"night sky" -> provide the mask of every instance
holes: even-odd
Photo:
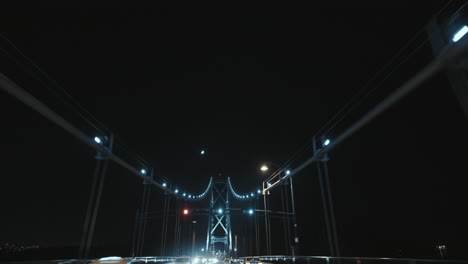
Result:
[[[446,1],[424,1],[425,5],[417,4],[388,4],[385,8],[354,6],[328,8],[291,6],[283,7],[198,7],[146,9],[28,9],[2,10],[3,31],[0,40],[0,71],[36,96],[92,137],[101,133],[85,122],[55,95],[68,93],[107,128],[117,135],[117,151],[131,162],[135,152],[155,169],[156,175],[195,193],[202,191],[211,176],[230,176],[236,189],[246,192],[257,189],[265,177],[259,171],[259,166],[267,160],[281,165],[306,144],[311,144],[311,137],[371,80],[367,89],[377,86],[390,70],[374,77],[416,33],[415,41],[398,57],[392,67],[401,62],[426,39],[424,26]],[[447,245],[449,258],[467,258],[467,229],[468,121],[443,74],[432,79],[361,130],[330,153],[329,168],[340,242],[343,256],[372,256],[437,258],[436,245]],[[45,247],[74,246],[78,245],[94,167],[94,152],[48,121],[2,91],[0,95],[2,165],[0,197],[2,201],[0,243],[10,242]],[[129,247],[135,214],[142,188],[140,180],[113,164],[107,177],[95,239],[97,244]],[[301,243],[300,255],[319,255],[328,254],[315,167],[311,167],[294,176]],[[360,105],[326,135],[332,140],[361,115],[433,58],[427,41]],[[152,209],[161,208],[162,202],[155,195],[151,202]],[[46,78],[23,55],[35,63],[50,78]],[[300,160],[312,155],[310,148],[301,154]],[[208,152],[203,158],[199,155],[201,148]]]

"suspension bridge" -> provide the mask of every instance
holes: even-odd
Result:
[[[335,138],[331,139],[323,135],[316,136],[311,143],[314,151],[312,156],[296,167],[277,166],[277,170],[266,179],[261,186],[248,186],[251,191],[241,193],[230,177],[218,176],[211,177],[202,190],[180,189],[177,184],[157,176],[150,166],[137,166],[128,162],[113,151],[114,137],[112,133],[93,137],[82,131],[6,76],[0,73],[0,88],[73,136],[83,144],[96,151],[96,166],[83,228],[78,259],[69,261],[87,260],[90,256],[105,176],[110,162],[114,163],[141,179],[144,185],[142,203],[135,217],[134,235],[132,244],[131,255],[123,260],[131,262],[177,262],[177,256],[191,256],[191,263],[199,262],[204,258],[206,263],[212,259],[250,263],[300,262],[309,264],[314,263],[386,263],[390,262],[421,263],[438,262],[434,260],[341,257],[328,175],[328,153],[409,93],[434,76],[447,71],[455,71],[465,63],[468,53],[468,38],[462,38],[468,31],[468,27],[464,24],[453,35],[450,41],[438,47],[437,57],[427,65]],[[319,180],[330,256],[304,256],[299,254],[300,243],[297,228],[293,177],[308,166],[316,166]],[[155,218],[163,220],[159,235],[160,241],[159,256],[145,256],[145,237],[147,233],[147,223]],[[234,222],[249,223],[254,231],[248,242],[239,240]],[[163,194],[163,209],[158,211],[149,211],[150,195],[154,191]],[[281,233],[284,250],[280,253],[272,250],[273,233]],[[205,225],[204,242],[201,246],[196,237],[195,227]],[[274,195],[279,197],[281,210],[272,209],[270,202]],[[272,219],[280,219],[280,228],[272,227]],[[468,263],[468,262],[444,260],[444,263]],[[248,249],[244,248],[246,244],[250,245]],[[195,218],[205,220],[198,222]],[[241,246],[243,255],[239,254]]]

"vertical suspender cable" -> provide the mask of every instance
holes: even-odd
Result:
[[[174,250],[173,255],[176,256],[177,254],[177,242],[178,224],[178,200],[176,200],[175,203],[175,216],[174,214],[175,219],[174,224],[175,222],[174,229],[174,244],[173,242]]]
[[[145,211],[145,207],[146,197],[147,187],[144,183],[143,185],[143,191],[141,203],[141,211],[139,221],[138,230],[137,243],[137,247],[136,253],[137,251],[137,256],[141,256],[141,243],[142,229],[143,223],[145,216],[146,212]]]
[[[161,256],[165,256],[164,247],[165,249],[165,231],[166,213],[167,207],[168,197],[169,196],[164,193],[163,192],[164,198],[163,215],[162,219],[161,234],[160,253]]]
[[[289,195],[288,189],[285,184],[284,188],[285,190],[285,196],[286,202],[285,200],[286,210],[286,217],[287,235],[287,240],[288,250],[290,250],[290,255],[294,255],[293,251],[291,235],[291,219],[290,221],[291,214],[290,216]]]
[[[321,197],[324,214],[325,223],[326,225],[326,229],[328,240],[329,247],[331,256],[336,256],[331,229],[331,225],[329,217],[328,206],[327,206],[325,190],[324,184],[323,175],[321,167],[322,166],[322,162],[318,162],[317,165],[318,176],[321,193]]]
[[[323,162],[323,168],[324,166],[323,174],[325,182],[328,204],[329,211],[330,215],[331,224],[333,228],[332,229],[332,233],[334,241],[335,251],[336,257],[340,257],[339,243],[337,234],[335,217],[334,212],[334,207],[333,205],[331,192],[330,183],[328,175],[328,167],[326,163],[327,162]]]
[[[89,229],[89,233],[86,244],[85,253],[85,257],[88,257],[89,255],[90,250],[92,241],[94,235],[94,231],[96,223],[96,220],[97,216],[103,189],[108,166],[108,160],[103,158],[102,163],[102,169],[100,173],[100,180],[97,193],[95,206],[93,211],[92,213],[90,225]]]
[[[88,235],[91,216],[93,209],[94,202],[98,185],[100,168],[101,168],[101,160],[97,159],[96,163],[96,167],[94,172],[93,183],[92,181],[91,191],[88,203],[87,210],[83,227],[79,253],[79,257],[81,258],[85,258],[85,251],[86,243]]]
[[[165,219],[163,227],[163,242],[164,240],[163,247],[163,254],[166,255],[167,241],[167,237],[169,220],[170,214],[169,216],[171,201],[171,196],[166,194],[165,194],[167,198],[167,203],[165,209]]]
[[[147,215],[149,207],[149,202],[150,198],[151,188],[148,184],[146,184],[147,188],[146,199],[145,203],[144,216],[142,228],[141,242],[140,245],[140,253],[141,257],[143,255],[143,251],[144,243],[147,221]]]
[[[255,238],[256,244],[256,252],[255,252],[258,257],[260,254],[260,237],[259,222],[258,217],[256,212],[254,216],[255,218],[255,224],[256,240]],[[255,208],[258,208],[258,197],[255,201],[256,205]]]
[[[285,245],[286,249],[285,251],[285,255],[289,255],[288,252],[289,248],[287,237],[286,220],[285,208],[284,199],[284,185],[283,185],[281,186],[280,187],[281,201],[282,213],[283,211],[282,218],[283,230],[284,236],[284,240],[287,241],[287,242]]]
[[[133,234],[132,245],[131,255],[132,257],[136,257],[137,253],[136,252],[136,244],[137,234],[137,230],[139,215],[139,210],[137,207],[135,218]]]

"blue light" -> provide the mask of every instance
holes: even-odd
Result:
[[[330,141],[331,140],[327,139],[324,141],[324,146],[325,146],[329,145]]]
[[[167,187],[167,185],[165,182],[163,183],[162,184],[163,187]]]
[[[258,194],[261,194],[261,190],[259,188],[257,191]]]
[[[98,137],[94,137],[94,141],[99,144],[103,143],[102,142],[102,140]]]
[[[456,42],[460,40],[464,35],[468,33],[468,26],[464,25],[453,35],[452,40],[454,42]]]
[[[253,209],[249,209],[248,211],[249,215],[253,215],[254,211]]]
[[[186,195],[186,193],[183,193],[184,198]]]
[[[255,196],[253,195],[255,194],[251,193],[251,197]]]
[[[141,173],[144,174],[146,174],[146,170],[145,169],[141,169]]]
[[[221,208],[219,208],[218,211],[219,214],[222,214],[223,213],[223,209]]]
[[[177,194],[179,192],[178,188],[177,190],[176,188],[174,192]]]
[[[192,195],[188,195],[188,198],[192,198]]]

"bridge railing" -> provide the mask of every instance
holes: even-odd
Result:
[[[265,256],[247,257],[239,258],[245,263],[246,258],[257,258],[263,262],[270,263],[281,264],[285,263],[304,264],[333,264],[337,263],[342,264],[468,264],[468,260],[456,260],[434,259],[421,259],[399,258],[387,258],[365,257],[341,257],[319,256],[291,256],[276,255],[272,256]]]
[[[177,257],[172,257],[162,256],[164,257],[158,256],[149,256],[145,257],[137,257],[130,263],[149,263],[168,262],[174,262],[176,258]]]

